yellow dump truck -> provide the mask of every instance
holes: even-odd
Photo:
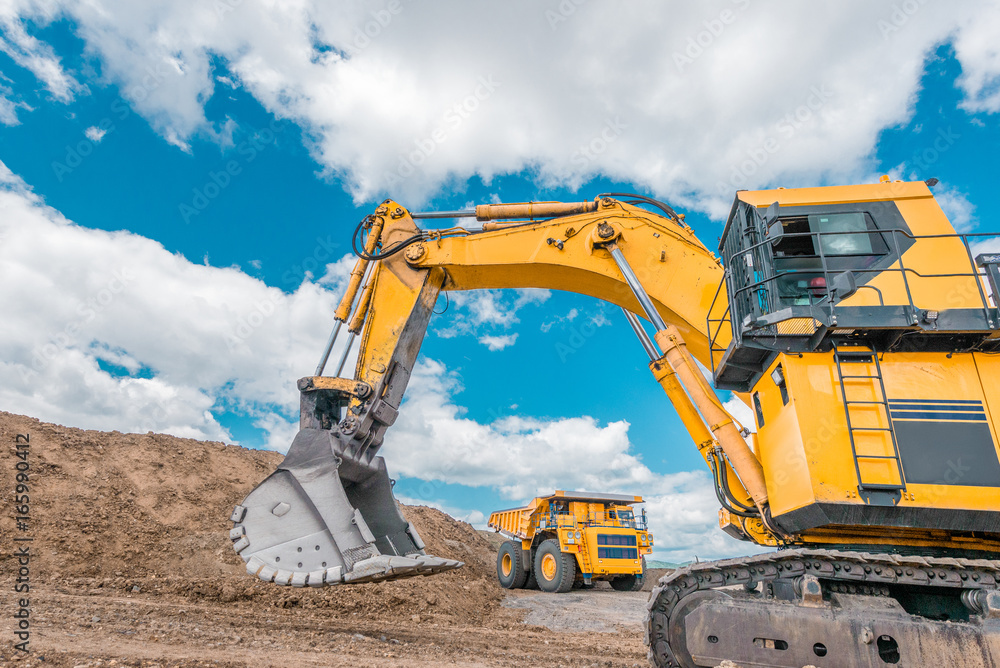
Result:
[[[652,552],[653,536],[647,531],[645,510],[636,518],[632,505],[644,502],[640,496],[557,491],[553,495],[536,498],[525,507],[493,512],[487,525],[508,538],[500,548],[497,559],[497,573],[500,584],[506,588],[537,588],[547,592],[565,592],[576,586],[589,586],[596,580],[608,580],[613,588],[620,591],[639,591],[644,583],[645,556]]]

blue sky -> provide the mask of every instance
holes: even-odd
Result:
[[[810,16],[733,1],[687,7],[642,4],[616,12],[612,35],[590,34],[616,11],[579,2],[495,8],[374,2],[342,11],[308,5],[282,10],[223,0],[211,12],[174,5],[106,12],[24,1],[2,17],[0,160],[6,165],[2,268],[10,301],[0,344],[6,381],[0,408],[74,426],[123,431],[152,430],[282,449],[294,432],[295,379],[313,371],[350,263],[350,234],[358,220],[388,195],[415,209],[457,209],[488,201],[582,200],[606,191],[638,192],[664,198],[686,213],[701,240],[713,248],[735,189],[874,181],[882,172],[904,179],[938,178],[941,205],[963,231],[997,230],[988,202],[995,191],[1000,63],[993,41],[998,12],[995,3],[969,3],[958,16],[921,4],[842,3],[818,27]],[[715,507],[700,458],[645,366],[643,353],[617,308],[577,294],[484,294],[457,296],[429,326],[417,392],[383,450],[402,499],[438,505],[473,522],[540,492],[583,486],[650,495],[664,558],[717,557],[747,549],[713,531]],[[756,39],[764,25],[789,37],[784,50]],[[776,138],[780,150],[753,161],[767,138]],[[448,128],[446,142],[427,143],[437,127]],[[521,38],[501,29],[507,24],[528,25]],[[522,456],[503,476],[489,468]],[[461,449],[472,432],[482,455]],[[459,35],[485,24],[480,42]],[[467,459],[456,472],[448,463],[458,452]],[[602,39],[600,59],[588,45]],[[39,379],[61,387],[39,391]]]

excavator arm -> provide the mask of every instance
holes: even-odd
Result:
[[[337,326],[315,375],[300,380],[301,404],[300,430],[281,465],[234,510],[231,538],[251,574],[281,584],[320,586],[437,573],[462,564],[425,555],[421,539],[397,509],[383,459],[377,455],[387,429],[395,420],[438,295],[443,291],[510,288],[547,288],[589,295],[622,307],[650,355],[650,369],[665,390],[713,472],[723,505],[722,524],[735,536],[774,545],[781,535],[768,528],[767,495],[761,464],[694,361],[709,365],[708,316],[722,280],[721,264],[669,207],[665,217],[607,196],[579,204],[546,203],[478,206],[482,229],[421,230],[408,210],[388,200],[361,224],[355,236],[367,232],[358,261],[337,314]],[[336,372],[339,376],[351,342],[360,334],[360,348],[353,379],[321,375],[341,324],[347,325],[350,340]],[[633,314],[640,313],[655,326],[654,344]]]

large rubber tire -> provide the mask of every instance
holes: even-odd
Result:
[[[499,582],[502,587],[509,589],[518,589],[524,586],[528,576],[521,559],[522,551],[520,545],[505,540],[498,553],[497,560],[497,573]]]
[[[576,560],[574,555],[561,552],[558,541],[554,539],[548,539],[539,544],[535,551],[533,570],[539,589],[545,592],[554,593],[564,593],[571,590],[576,574]]]
[[[611,587],[618,591],[640,591],[645,581],[646,565],[644,556],[641,563],[642,565],[642,577],[638,577],[634,575],[623,576],[612,579],[610,582]]]

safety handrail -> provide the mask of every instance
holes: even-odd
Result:
[[[988,326],[993,327],[1000,325],[993,322],[988,293],[984,288],[987,272],[976,265],[970,239],[999,237],[997,233],[959,233],[916,235],[905,229],[819,231],[783,233],[782,238],[811,237],[818,254],[813,257],[819,260],[819,266],[814,268],[777,269],[773,264],[774,256],[770,255],[774,274],[741,286],[731,285],[731,267],[748,255],[752,259],[756,251],[775,242],[773,238],[764,238],[734,252],[728,259],[725,276],[714,297],[708,314],[714,313],[724,282],[727,286],[727,306],[719,318],[708,317],[710,363],[715,370],[715,353],[724,353],[727,348],[716,344],[726,322],[730,323],[735,341],[742,340],[742,334],[733,323],[734,317],[745,318],[748,314],[733,311],[733,305],[740,307],[742,298],[752,305],[752,298],[747,299],[750,294],[765,290],[769,306],[782,300],[782,296],[774,293],[776,281],[793,274],[822,274],[825,285],[809,292],[826,291],[820,298],[810,304],[827,306],[833,311],[834,306],[831,276],[846,271],[858,274],[900,273],[907,301],[890,306],[907,306],[911,309],[918,309],[911,289],[909,278],[929,279],[942,278],[971,278],[976,285],[980,304]],[[894,258],[889,267],[834,269],[830,267],[829,257],[824,251],[822,239],[829,236],[877,234],[883,238],[889,233],[891,242],[885,245],[894,252]],[[924,273],[905,265],[903,257],[906,249],[900,250],[900,238],[913,240],[954,238],[962,242],[971,272]],[[842,257],[874,255],[880,254],[857,253],[833,256]],[[880,306],[885,304],[882,292],[878,290]],[[755,270],[753,275],[756,279],[759,275]]]
[[[590,513],[583,519],[578,515],[568,512],[551,512],[540,516],[531,522],[532,528],[568,528],[577,526],[581,523],[589,527],[618,528],[637,529],[647,531],[647,520],[641,515],[635,516],[630,520],[611,520],[607,518],[606,513],[602,513],[606,517],[597,520],[597,513]]]

